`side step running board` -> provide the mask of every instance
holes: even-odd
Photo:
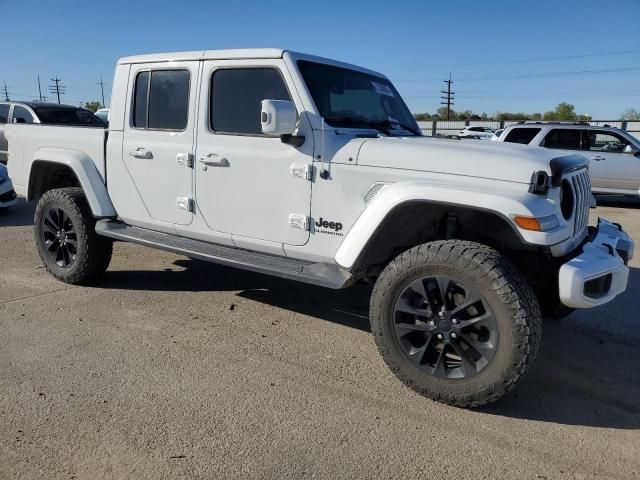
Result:
[[[314,263],[266,254],[210,243],[133,226],[111,220],[98,220],[95,229],[98,234],[118,240],[136,243],[184,255],[188,257],[261,273],[272,275],[336,289],[346,287],[349,283],[351,275],[336,265],[320,263]]]

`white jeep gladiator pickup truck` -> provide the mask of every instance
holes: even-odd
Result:
[[[408,386],[429,397],[455,406],[474,407],[497,400],[513,387],[532,364],[540,344],[542,315],[603,305],[625,290],[634,243],[619,225],[602,220],[589,228],[588,215],[592,200],[586,159],[579,155],[562,156],[542,148],[518,145],[465,143],[424,137],[395,87],[383,74],[344,63],[279,49],[186,52],[125,57],[117,63],[113,85],[109,129],[7,124],[10,172],[18,192],[35,202],[34,238],[47,271],[63,282],[78,284],[93,280],[109,267],[113,240],[133,242],[209,261],[336,289],[362,281],[375,282],[370,303],[371,329],[388,367]]]

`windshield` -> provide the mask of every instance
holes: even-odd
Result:
[[[34,107],[35,111],[41,123],[46,124],[50,124],[67,125],[104,127],[106,124],[91,112],[87,110],[78,108],[52,107]]]
[[[319,112],[327,124],[337,127],[369,127],[391,132],[395,129],[406,130],[418,135],[419,129],[416,122],[395,88],[388,80],[378,76],[345,68],[307,61],[298,61],[298,66]]]

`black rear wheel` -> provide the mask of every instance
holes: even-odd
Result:
[[[34,219],[34,235],[39,254],[47,270],[56,278],[66,283],[79,284],[91,281],[107,270],[112,254],[112,241],[95,233],[95,220],[88,205],[82,189],[76,187],[50,190],[41,197],[36,208]]]

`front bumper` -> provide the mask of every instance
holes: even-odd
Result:
[[[4,208],[12,206],[16,203],[16,193],[13,188],[11,180],[7,179],[0,183],[0,208]]]
[[[627,286],[629,271],[627,263],[633,257],[634,249],[634,243],[627,233],[623,231],[619,225],[612,223],[605,219],[599,219],[595,231],[590,235],[590,239],[582,247],[582,252],[561,266],[559,273],[559,296],[562,303],[566,306],[572,308],[591,308],[601,305],[610,301],[625,290]]]

